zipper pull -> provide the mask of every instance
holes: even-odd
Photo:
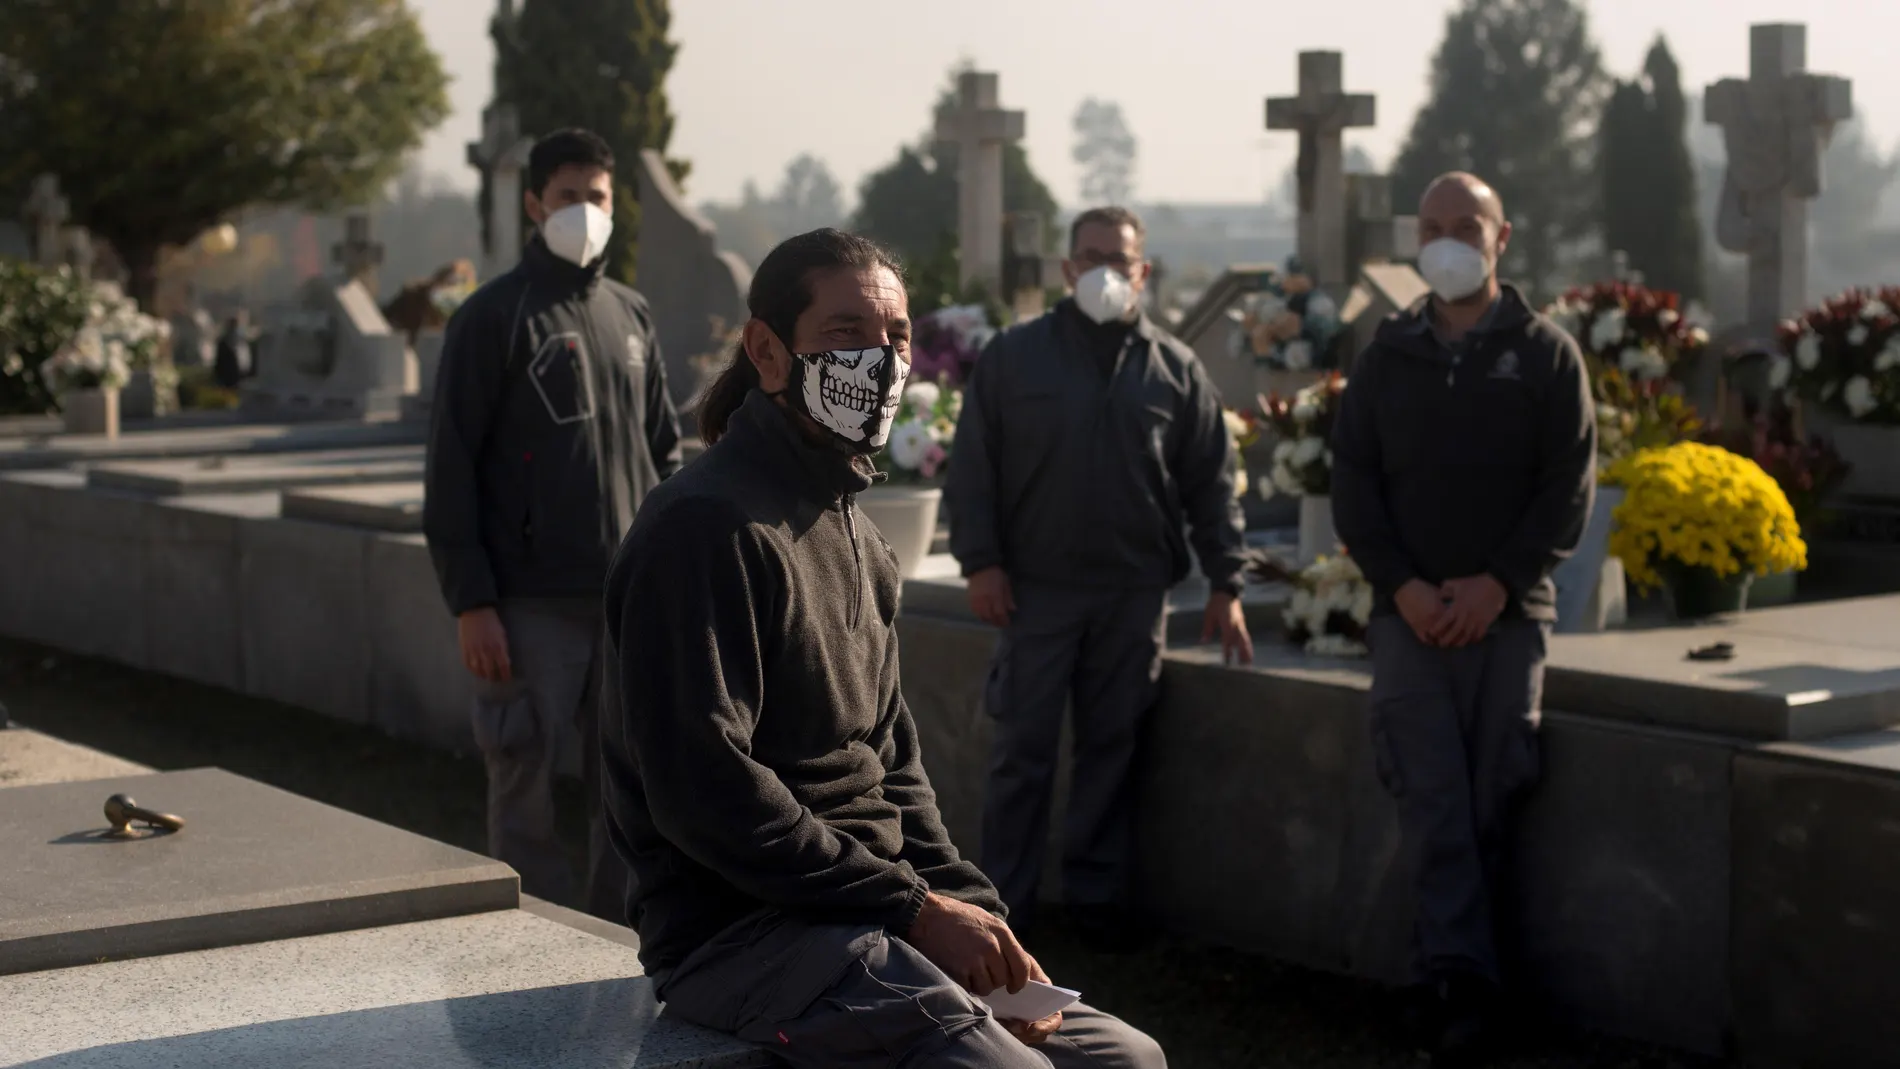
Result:
[[[856,628],[860,620],[865,588],[862,557],[855,522],[854,494],[846,494],[842,499],[842,508],[848,535],[852,544],[854,563],[854,585],[856,594],[849,626]]]

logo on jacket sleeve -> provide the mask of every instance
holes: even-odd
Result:
[[[579,423],[593,418],[595,409],[591,386],[586,371],[587,355],[583,339],[579,333],[569,332],[549,336],[542,342],[528,368],[529,377],[549,416],[557,424]]]

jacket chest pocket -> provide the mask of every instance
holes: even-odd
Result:
[[[541,341],[527,369],[527,376],[537,397],[549,418],[557,425],[584,423],[594,418],[597,406],[589,366],[590,356],[586,337],[578,332],[569,331],[549,335]]]

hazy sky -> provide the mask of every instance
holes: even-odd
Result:
[[[790,158],[808,150],[827,162],[848,190],[923,132],[931,104],[950,67],[963,56],[998,74],[1004,105],[1027,111],[1027,147],[1034,165],[1064,204],[1077,199],[1070,121],[1080,101],[1091,95],[1119,102],[1140,145],[1136,196],[1143,201],[1257,201],[1296,154],[1295,136],[1264,131],[1264,98],[1294,91],[1298,50],[1343,50],[1348,90],[1377,95],[1378,126],[1352,134],[1387,165],[1425,94],[1430,59],[1455,0],[1336,0],[1307,4],[1267,0],[966,0],[953,4],[906,0],[673,0],[673,36],[682,48],[666,86],[678,121],[670,150],[693,164],[686,192],[694,200],[735,198],[748,177],[769,191]],[[1900,30],[1900,1],[1875,0],[1586,0],[1594,32],[1613,74],[1630,75],[1659,31],[1666,34],[1692,91],[1715,79],[1746,74],[1749,23],[1806,21],[1810,69],[1852,78],[1856,108],[1881,144],[1900,142],[1900,69],[1892,49]],[[462,146],[477,136],[492,77],[492,49],[485,31],[493,0],[411,0],[452,76],[453,116],[425,142],[424,165],[465,187],[475,183]]]

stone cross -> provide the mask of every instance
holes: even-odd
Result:
[[[1360,174],[1346,176],[1348,211],[1347,269],[1355,273],[1365,263],[1415,259],[1418,251],[1416,216],[1394,215],[1390,177],[1386,175]]]
[[[94,260],[94,248],[90,233],[83,227],[66,227],[63,233],[63,262],[73,270],[74,274],[83,281],[90,281],[92,264]]]
[[[384,247],[372,239],[370,216],[366,213],[351,213],[346,219],[346,240],[333,247],[333,260],[341,265],[345,279],[360,281],[371,294],[377,293],[376,276],[378,267],[383,261]]]
[[[1269,99],[1266,104],[1266,125],[1269,130],[1293,130],[1299,133],[1298,185],[1299,195],[1298,256],[1321,288],[1339,290],[1350,282],[1343,141],[1343,130],[1353,127],[1369,127],[1375,124],[1375,98],[1370,95],[1347,95],[1343,90],[1343,56],[1337,52],[1304,52],[1299,55],[1299,93],[1297,97]]]
[[[971,71],[959,75],[956,109],[939,116],[935,133],[938,140],[958,145],[960,284],[982,281],[992,295],[1003,299],[1004,235],[1003,152],[1005,144],[1023,139],[1025,128],[1024,112],[1003,110],[999,105],[998,75]]]
[[[1845,79],[1806,72],[1806,27],[1799,24],[1761,24],[1750,27],[1750,73],[1747,79],[1726,79],[1709,87],[1705,95],[1705,121],[1722,127],[1728,158],[1716,227],[1717,241],[1728,250],[1748,255],[1747,325],[1754,331],[1769,335],[1781,320],[1797,312],[1806,300],[1808,202],[1821,193],[1821,157],[1834,124],[1852,117],[1851,83]]]
[[[64,262],[61,233],[70,211],[68,201],[60,192],[58,177],[49,173],[38,176],[33,185],[31,194],[22,207],[22,221],[26,223],[32,239],[35,259],[42,267],[57,267]]]
[[[483,114],[483,140],[467,144],[467,163],[482,172],[490,190],[488,216],[485,221],[483,246],[485,257],[482,273],[484,278],[490,278],[514,267],[525,239],[521,233],[522,192],[521,172],[526,168],[533,140],[521,135],[518,116],[513,106],[497,103],[485,108]]]

